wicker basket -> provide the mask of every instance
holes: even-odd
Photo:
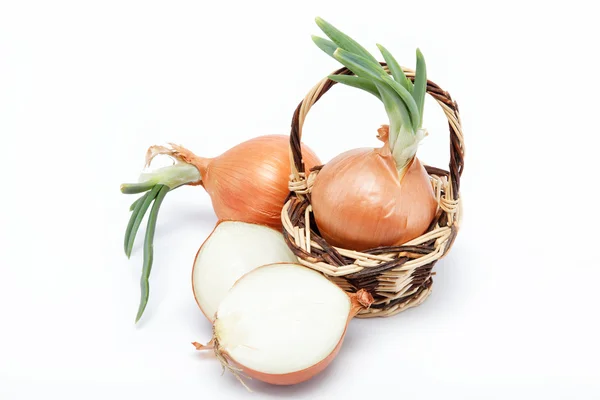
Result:
[[[348,292],[355,292],[360,289],[367,289],[376,299],[371,307],[357,316],[364,317],[390,316],[420,304],[427,298],[431,291],[434,264],[448,252],[456,236],[460,221],[460,205],[459,190],[460,178],[463,168],[464,146],[458,107],[449,94],[430,81],[427,84],[427,91],[441,106],[449,122],[450,136],[450,158],[449,171],[426,166],[438,203],[438,212],[425,234],[401,246],[376,248],[360,252],[330,246],[320,235],[313,216],[310,201],[311,188],[320,167],[313,168],[307,175],[304,169],[300,145],[303,125],[309,109],[336,83],[326,78],[313,87],[297,108],[293,116],[290,143],[291,176],[289,185],[290,194],[282,211],[283,233],[288,244],[303,265],[322,273]],[[342,68],[333,74],[352,75],[348,69]],[[414,70],[404,69],[407,77],[414,80]]]

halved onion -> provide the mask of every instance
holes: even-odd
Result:
[[[213,349],[224,366],[237,375],[238,371],[250,377],[275,385],[289,385],[306,381],[326,368],[340,350],[348,323],[362,308],[370,306],[374,298],[364,290],[354,294],[348,294],[319,273],[298,264],[282,263],[259,267],[240,278],[219,305],[214,323],[213,338],[206,346],[193,342],[198,350]]]
[[[265,226],[235,221],[223,221],[218,224],[210,235],[201,246],[196,256],[192,273],[192,285],[195,298],[200,308],[207,318],[212,322],[220,302],[237,280],[245,274],[258,267],[263,265],[281,262],[295,262],[297,259],[284,241],[282,234],[271,228]]]

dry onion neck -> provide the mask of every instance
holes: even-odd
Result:
[[[424,103],[427,81],[425,59],[418,48],[416,52],[416,70],[414,82],[407,78],[401,66],[387,49],[380,44],[378,47],[389,69],[389,74],[374,57],[363,46],[322,19],[317,17],[316,23],[330,40],[313,36],[313,40],[318,47],[338,61],[351,71],[355,75],[331,75],[328,79],[367,91],[382,101],[388,115],[390,128],[388,144],[400,175],[408,167],[416,154],[419,143],[428,133],[422,128]]]
[[[214,354],[216,358],[222,366],[222,375],[227,371],[233,374],[236,379],[250,392],[253,392],[245,383],[244,379],[252,379],[252,378],[244,374],[242,369],[236,367],[231,364],[222,350],[220,344],[218,335],[216,331],[216,323],[213,327],[213,335],[210,341],[205,345],[200,344],[199,342],[192,342],[192,344],[197,350],[202,351],[209,350],[213,350]]]
[[[129,183],[121,185],[121,191],[126,194],[130,194],[141,193],[149,190],[156,185],[160,184],[166,186],[171,190],[183,185],[201,181],[201,175],[199,170],[190,162],[189,157],[194,156],[182,153],[187,150],[175,145],[171,145],[171,147],[159,146],[153,146],[149,148],[146,157],[146,168],[140,175],[138,183]],[[160,168],[150,168],[152,161],[158,156],[167,156],[173,161],[172,165]]]

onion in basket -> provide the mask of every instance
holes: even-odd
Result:
[[[264,226],[235,221],[225,221],[218,224],[200,248],[196,256],[192,273],[192,287],[197,304],[208,319],[213,322],[215,314],[220,303],[234,283],[245,274],[263,265],[281,262],[296,262],[297,259],[285,242],[281,233],[271,228]]]
[[[313,41],[324,51],[352,71],[356,75],[331,75],[329,79],[367,91],[382,101],[389,118],[389,125],[381,126],[378,137],[385,143],[380,149],[366,148],[352,150],[342,153],[326,164],[315,177],[311,201],[316,222],[322,237],[335,246],[357,250],[402,244],[423,234],[435,216],[437,204],[428,174],[416,155],[418,145],[427,133],[422,127],[424,102],[427,82],[425,60],[418,49],[414,83],[408,79],[395,58],[382,46],[378,46],[389,68],[391,77],[373,56],[355,41],[318,17],[317,24],[332,41],[314,36]]]
[[[289,137],[282,135],[266,135],[249,140],[235,146],[216,158],[205,158],[197,156],[183,147],[171,144],[170,147],[152,146],[148,151],[146,157],[147,167],[157,155],[167,155],[175,161],[173,165],[145,172],[141,174],[139,183],[121,185],[121,192],[128,194],[147,192],[131,205],[132,214],[126,230],[124,247],[126,255],[130,256],[138,229],[146,212],[154,200],[148,220],[144,248],[144,257],[141,281],[141,299],[136,319],[136,323],[141,317],[147,304],[149,293],[149,277],[152,265],[153,253],[153,239],[159,208],[167,192],[183,185],[201,185],[211,197],[213,208],[219,220],[232,220],[265,225],[281,229],[281,212],[285,199],[289,192],[288,183],[290,173],[289,152]],[[302,146],[306,168],[311,168],[321,162],[307,146]]]
[[[200,350],[212,349],[224,367],[231,371],[243,382],[239,373],[271,384],[290,385],[306,381],[326,368],[340,350],[348,323],[362,308],[370,306],[373,300],[372,296],[363,290],[353,294],[348,294],[319,273],[298,264],[285,263],[262,266],[243,276],[231,289],[219,305],[214,324],[212,340],[205,346],[196,342],[192,343]]]

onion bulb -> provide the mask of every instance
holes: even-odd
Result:
[[[141,283],[141,298],[136,319],[136,323],[141,317],[147,304],[149,293],[149,277],[153,256],[153,239],[159,208],[166,194],[171,190],[184,185],[203,186],[211,198],[212,204],[219,221],[232,220],[269,226],[281,230],[281,210],[289,192],[288,185],[290,172],[289,149],[289,137],[282,135],[266,135],[243,142],[214,158],[199,157],[187,149],[177,145],[150,147],[146,155],[146,166],[151,168],[151,162],[159,155],[166,155],[172,159],[173,165],[154,169],[150,168],[142,172],[139,183],[125,184],[121,185],[121,191],[126,194],[145,193],[142,197],[134,202],[130,208],[132,214],[126,230],[124,246],[126,255],[130,256],[138,229],[148,209],[152,206],[148,220],[144,249],[144,257]],[[308,148],[302,144],[303,161],[307,169],[320,164],[319,158]]]
[[[382,148],[374,149],[368,148],[352,150],[339,155],[325,165],[316,177],[312,192],[312,202],[315,219],[323,238],[333,245],[357,250],[402,244],[424,233],[435,216],[437,205],[427,172],[416,157],[410,163],[400,177],[386,143]],[[379,131],[384,131],[388,128],[383,126]]]
[[[371,305],[373,298],[364,289],[354,294],[348,294],[319,273],[298,264],[284,263],[262,266],[244,275],[231,289],[219,305],[214,324],[212,340],[205,346],[196,342],[192,343],[200,350],[212,349],[225,368],[235,373],[240,380],[239,372],[252,378],[276,385],[289,385],[306,381],[325,369],[334,359],[341,347],[349,321],[363,308]]]
[[[269,227],[241,222],[231,221],[225,221],[218,224],[210,235],[201,246],[195,258],[192,274],[192,284],[195,300],[206,317],[213,323],[215,314],[220,303],[237,280],[250,271],[263,265],[282,262],[295,262],[297,259],[287,245],[282,234]]]
[[[270,226],[277,229],[282,229],[281,211],[289,191],[288,186],[290,173],[289,148],[289,137],[281,135],[269,135],[255,138],[235,146],[216,158],[207,158],[199,157],[183,147],[171,144],[171,149],[158,146],[149,149],[148,160],[159,154],[167,154],[177,160],[195,166],[201,177],[190,184],[203,186],[210,196],[214,210],[219,220],[233,220]],[[309,147],[303,146],[303,161],[308,170],[321,162]]]
[[[383,144],[382,148],[366,148],[350,150],[339,155],[325,165],[315,178],[311,201],[316,222],[322,237],[332,245],[357,250],[362,250],[383,246],[401,245],[423,234],[434,219],[438,207],[429,176],[416,155],[418,144],[427,135],[422,126],[423,111],[427,80],[424,57],[417,49],[417,62],[414,83],[408,79],[396,60],[383,46],[378,45],[392,76],[387,73],[372,55],[352,39],[318,17],[317,24],[332,41],[314,36],[313,41],[324,51],[352,71],[356,75],[331,75],[329,79],[370,92],[383,102],[390,121],[389,125],[383,125],[378,132]]]

